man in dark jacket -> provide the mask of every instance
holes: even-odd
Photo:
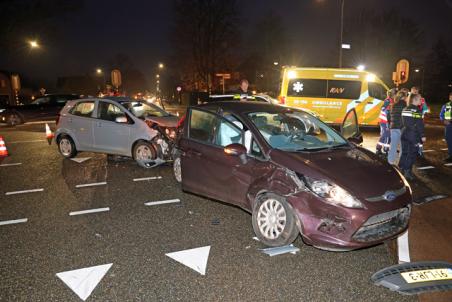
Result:
[[[244,79],[242,79],[240,83],[240,87],[238,91],[234,94],[234,100],[253,100],[254,98],[252,92],[248,91],[249,84],[248,80]]]
[[[418,107],[421,102],[421,96],[418,94],[411,94],[409,98],[409,105],[402,112],[402,122],[403,126],[402,135],[402,156],[399,165],[406,179],[413,180],[412,167],[416,159],[418,153],[418,149],[417,145],[426,141],[424,133],[424,125],[421,112]]]
[[[406,102],[407,94],[403,91],[399,91],[396,95],[390,111],[390,121],[391,119],[390,128],[390,146],[388,156],[388,164],[395,165],[398,157],[397,150],[399,148],[401,141],[402,117],[402,111],[406,106]]]

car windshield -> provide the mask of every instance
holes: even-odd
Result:
[[[147,117],[165,117],[171,115],[165,111],[157,106],[152,104],[148,104],[143,102],[137,101],[131,101],[129,102],[123,102],[122,105],[132,113],[132,114],[141,119],[145,119]]]
[[[316,151],[335,148],[337,147],[348,146],[347,141],[334,130],[313,116],[305,112],[291,110],[284,112],[254,112],[248,114],[249,119],[253,122],[261,134],[271,147],[286,151]]]

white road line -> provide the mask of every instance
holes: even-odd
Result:
[[[98,186],[105,185],[108,183],[106,182],[96,182],[98,183],[94,183],[82,184],[76,185],[76,188],[81,188],[85,187]]]
[[[437,150],[423,150],[423,153],[434,152]]]
[[[51,123],[55,123],[55,120],[50,120],[46,121],[42,121],[28,122],[24,123],[24,125],[29,125],[40,124]]]
[[[452,163],[445,163],[444,166],[452,166]]]
[[[409,246],[408,235],[408,229],[406,232],[397,238],[398,249],[398,253],[399,263],[410,262]]]
[[[448,148],[442,148],[439,150],[444,151],[448,151]]]
[[[22,194],[26,193],[41,192],[45,190],[42,188],[40,188],[38,189],[24,190],[20,191],[6,192],[5,195],[9,195]]]
[[[110,208],[108,207],[104,208],[101,208],[93,209],[78,211],[71,212],[70,211],[69,216],[71,216],[86,214],[92,213],[105,212],[110,210]]]
[[[172,199],[170,200],[166,200],[150,202],[146,202],[145,205],[148,206],[160,205],[163,204],[176,203],[180,202],[180,199]]]
[[[47,140],[30,140],[28,141],[17,141],[9,142],[9,144],[25,143],[29,143],[40,142],[44,142]]]
[[[22,165],[22,163],[8,163],[10,164],[6,163],[8,164],[0,164],[0,167],[4,167],[15,166]]]
[[[138,178],[134,178],[133,180],[134,182],[141,181],[151,180],[162,179],[162,177],[161,176],[157,176],[155,177],[150,177]]]
[[[4,221],[0,221],[0,225],[8,225],[13,224],[24,223],[28,221],[28,219],[26,218],[22,219],[20,219]]]
[[[422,170],[433,169],[436,167],[430,166],[425,166],[423,167],[417,167],[418,170]]]

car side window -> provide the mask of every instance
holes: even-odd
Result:
[[[98,106],[97,117],[100,119],[113,122],[115,121],[117,117],[125,117],[127,118],[126,114],[117,106],[111,103],[100,101]]]
[[[212,113],[207,112],[194,109],[192,109],[190,114],[189,133],[189,138],[203,142],[208,143],[213,143],[214,136],[213,135],[215,127],[218,121],[218,117]]]
[[[59,104],[65,104],[69,99],[69,97],[65,96],[56,96],[56,103]]]
[[[42,97],[38,98],[34,101],[33,100],[32,104],[41,105],[49,104],[51,100],[51,98],[47,96],[46,97]]]
[[[215,144],[223,147],[231,144],[236,143],[243,144],[243,138],[241,129],[243,129],[243,125],[238,121],[230,122],[224,119],[220,119],[219,122],[216,133]]]
[[[264,157],[261,149],[254,139],[253,138],[251,145],[251,149],[249,153],[254,156],[259,158],[263,158]]]
[[[70,112],[73,115],[85,117],[91,117],[92,113],[94,110],[94,101],[91,101],[87,102],[80,102],[75,105]]]
[[[369,96],[380,100],[384,100],[386,97],[386,90],[381,84],[373,82],[369,82],[368,84]]]

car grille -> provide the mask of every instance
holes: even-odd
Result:
[[[367,198],[365,199],[370,202],[387,201],[393,201],[388,199],[389,196],[392,196],[394,199],[406,193],[406,188],[405,186],[397,190],[394,190],[388,191],[381,195]]]
[[[407,226],[410,215],[411,206],[407,206],[409,207],[402,208],[388,212],[372,216],[358,229],[352,237],[353,240],[359,242],[370,242],[383,239],[391,236],[398,233],[402,230]]]

